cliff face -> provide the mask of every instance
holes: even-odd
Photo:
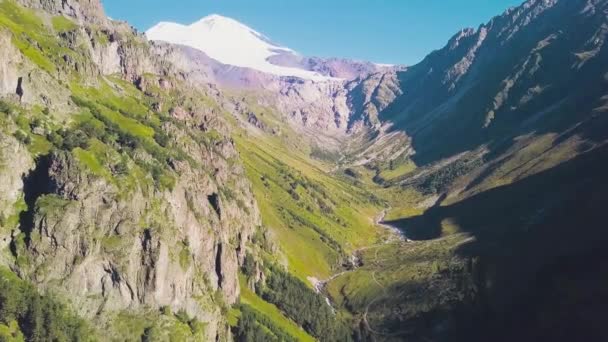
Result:
[[[217,291],[223,292],[227,304],[234,303],[239,293],[236,275],[244,245],[259,220],[254,202],[237,205],[236,201],[225,198],[220,194],[228,188],[240,199],[251,196],[241,168],[229,165],[219,157],[199,150],[200,160],[218,171],[212,177],[204,170],[195,170],[185,163],[177,163],[176,169],[180,176],[172,190],[161,191],[144,187],[137,189],[125,196],[125,188],[91,174],[69,153],[61,152],[39,160],[37,166],[25,178],[25,202],[35,203],[28,213],[32,215],[31,227],[21,227],[25,244],[24,249],[17,249],[17,258],[24,257],[28,261],[17,265],[22,274],[31,275],[35,283],[46,285],[59,282],[67,294],[75,295],[83,312],[92,317],[101,309],[115,310],[148,305],[154,307],[169,306],[176,310],[185,309],[192,315],[206,318],[209,314],[196,299]],[[225,148],[233,152],[231,145]]]
[[[80,23],[99,24],[105,25],[109,22],[105,14],[101,2],[98,0],[17,0],[17,2],[26,7],[45,11],[47,13],[54,15],[65,15],[77,19]]]
[[[359,133],[380,128],[379,113],[401,93],[396,75],[400,67],[380,67],[375,64],[336,59],[305,58],[293,55],[278,55],[272,58],[273,63],[291,67],[299,67],[316,71],[336,78],[323,81],[306,80],[294,77],[281,77],[251,69],[222,64],[198,50],[188,47],[159,42],[153,42],[154,53],[170,61],[186,73],[189,80],[201,86],[212,84],[229,91],[254,94],[258,105],[275,108],[293,128],[313,138],[320,136],[345,139],[352,133]],[[321,146],[331,149],[336,146]]]
[[[3,48],[0,54],[0,95],[2,99],[1,164],[2,244],[4,251],[2,261],[22,277],[68,300],[82,316],[111,324],[115,313],[144,311],[168,306],[174,313],[181,310],[207,324],[204,332],[207,340],[227,337],[224,310],[239,297],[238,268],[243,261],[246,242],[261,223],[258,210],[229,132],[221,117],[222,109],[202,92],[191,90],[172,64],[151,54],[149,44],[124,24],[106,20],[99,1],[19,1],[31,10],[9,1],[0,4],[0,16],[9,10],[18,14],[9,20],[33,19],[35,28],[19,24],[0,28],[0,38]]]

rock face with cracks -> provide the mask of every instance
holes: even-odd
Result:
[[[205,340],[221,340],[228,337],[225,309],[239,298],[238,270],[244,258],[246,244],[262,220],[228,129],[216,107],[194,104],[192,98],[174,96],[173,92],[184,94],[184,80],[173,65],[151,53],[148,42],[126,25],[106,19],[99,1],[22,1],[9,3],[21,14],[35,16],[52,33],[51,17],[64,16],[74,27],[44,37],[59,48],[55,51],[39,44],[33,47],[45,58],[60,61],[44,70],[40,65],[43,61],[30,58],[14,42],[22,36],[0,27],[0,96],[3,100],[0,163],[1,245],[5,248],[1,262],[42,290],[51,292],[66,300],[82,317],[107,323],[120,312],[159,312],[161,308],[183,313],[205,324]],[[148,117],[153,110],[184,114],[154,125],[154,138],[140,137],[139,143],[154,150],[131,146],[128,162],[119,169],[99,172],[85,156],[84,146],[64,148],[54,140],[55,148],[32,149],[32,141],[49,140],[52,133],[72,130],[83,108],[74,95],[77,88],[85,92],[111,84],[102,94],[125,99],[136,108],[149,108]],[[171,175],[170,186],[158,186],[158,169],[136,167],[132,161],[151,166],[157,158]],[[181,150],[179,157],[160,157],[148,152],[161,150],[159,135],[164,138],[162,145]],[[31,115],[39,115],[36,129],[17,123]],[[108,104],[105,108],[127,117],[127,108]],[[119,175],[138,169],[142,171],[133,181]],[[109,138],[104,144],[110,146],[122,143]],[[119,151],[124,161],[126,150]],[[115,130],[125,129],[113,124]]]

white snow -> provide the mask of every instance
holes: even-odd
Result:
[[[379,67],[390,68],[395,67],[395,64],[378,63],[374,63],[375,65]]]
[[[170,43],[184,45],[200,50],[210,57],[224,64],[254,69],[267,73],[280,76],[291,76],[318,81],[330,80],[333,78],[324,76],[318,73],[301,69],[275,65],[269,62],[268,58],[281,53],[295,53],[293,50],[273,44],[268,38],[247,26],[233,19],[214,14],[206,17],[188,26],[170,22],[162,22],[149,29],[146,33],[148,40],[162,41]]]

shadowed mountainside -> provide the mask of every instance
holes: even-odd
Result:
[[[450,205],[432,207],[420,215],[390,223],[404,228],[411,239],[434,239],[442,237],[442,221],[449,219],[463,231],[472,235],[475,239],[459,247],[456,252],[460,257],[477,259],[479,263],[471,275],[476,280],[478,305],[484,308],[480,315],[486,323],[477,325],[466,334],[490,334],[495,338],[513,328],[514,334],[502,336],[501,340],[541,337],[567,341],[576,333],[587,332],[590,337],[601,338],[597,318],[607,313],[596,305],[584,308],[587,288],[603,298],[607,292],[592,285],[606,276],[601,265],[606,256],[602,249],[608,239],[608,232],[604,229],[606,217],[604,210],[608,202],[605,196],[608,186],[604,179],[608,171],[608,148],[604,146],[555,167],[512,184],[492,189]]]
[[[603,0],[543,1],[530,0],[518,7],[509,10],[476,29],[465,29],[453,37],[443,49],[433,52],[420,63],[399,74],[399,79],[403,93],[381,115],[381,119],[395,122],[394,129],[403,130],[411,137],[416,154],[414,158],[418,164],[425,164],[488,144],[494,149],[500,148],[514,137],[530,133],[564,132],[570,130],[572,134],[580,134],[579,125],[595,126],[600,112],[605,112],[608,89],[606,60],[608,52],[605,42],[608,31],[608,2]]]

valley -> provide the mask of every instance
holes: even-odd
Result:
[[[0,331],[0,341],[545,341],[605,340],[603,320],[608,299],[605,215],[608,166],[608,0],[527,0],[475,28],[460,30],[442,47],[412,66],[386,65],[346,59],[303,56],[230,17],[211,15],[187,25],[162,21],[143,34],[124,22],[108,18],[98,0],[0,0]]]

